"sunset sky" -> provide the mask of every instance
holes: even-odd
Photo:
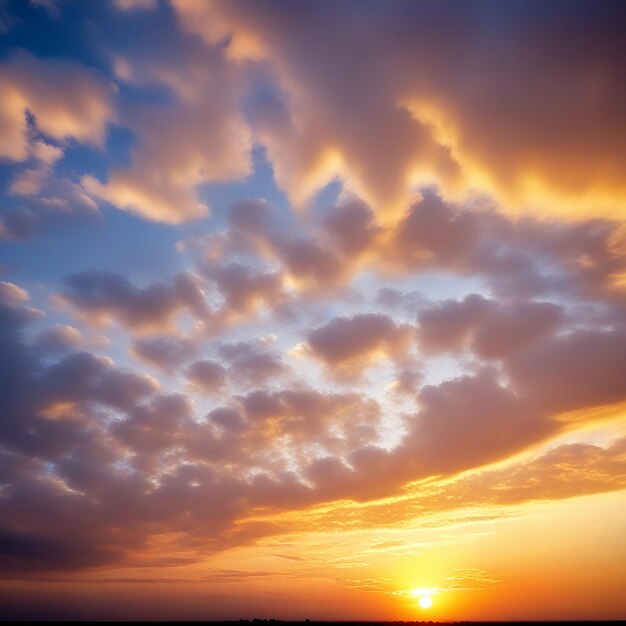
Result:
[[[626,9],[623,1],[193,0],[0,0],[0,618],[493,620],[626,618]]]

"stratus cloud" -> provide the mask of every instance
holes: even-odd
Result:
[[[447,482],[428,485],[418,483],[409,489],[407,494],[393,501],[365,503],[356,508],[352,502],[348,511],[340,505],[323,512],[312,511],[302,516],[300,523],[290,519],[292,529],[304,530],[318,528],[345,528],[347,518],[353,527],[388,527],[390,518],[399,525],[423,516],[427,517],[469,507],[503,505],[514,505],[537,500],[554,500],[623,489],[626,485],[624,478],[626,467],[626,439],[619,438],[606,447],[589,444],[564,444],[557,446],[538,456]]]
[[[36,127],[47,135],[58,141],[73,139],[101,147],[105,137],[107,124],[115,120],[116,116],[114,105],[115,87],[100,73],[69,60],[53,59],[39,59],[26,52],[20,52],[12,55],[0,65],[0,88],[4,94],[0,108],[0,133],[3,139],[0,149],[0,157],[16,161],[24,161],[29,154],[27,113],[33,116]]]
[[[624,53],[619,4],[610,2],[583,13],[564,10],[557,24],[545,4],[532,1],[513,13],[505,5],[462,3],[453,14],[443,8],[401,2],[382,12],[375,7],[361,8],[357,21],[349,4],[319,3],[309,6],[269,3],[174,0],[183,28],[202,37],[210,47],[227,40],[230,58],[269,62],[276,80],[274,99],[265,98],[253,121],[256,134],[267,147],[279,182],[297,205],[338,175],[379,210],[398,214],[409,201],[412,184],[425,181],[445,183],[447,188],[477,186],[525,206],[551,198],[556,211],[574,207],[584,213],[597,215],[598,205],[615,216],[626,192],[621,164],[621,147],[625,141],[619,61]],[[520,57],[529,71],[518,72]],[[603,46],[597,46],[597,35],[602,32]],[[564,54],[553,54],[555,42]],[[353,49],[362,51],[357,62]]]
[[[157,4],[157,0],[115,0],[114,3],[119,10],[126,11],[143,10],[156,8]]]

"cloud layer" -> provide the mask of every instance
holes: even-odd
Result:
[[[123,0],[108,6],[77,6],[76,25],[61,4],[57,8],[82,36],[65,48],[52,12],[47,18],[55,54],[12,46],[0,59],[1,236],[8,260],[0,265],[0,551],[3,577],[29,579],[61,571],[135,566],[148,556],[165,568],[180,557],[190,562],[276,534],[324,520],[331,527],[388,525],[471,507],[505,506],[623,489],[626,382],[626,250],[623,160],[623,14],[617,3],[460,2],[453,13],[435,4],[326,2],[304,3],[174,0],[168,3]],[[19,18],[9,29],[32,42],[30,21]]]

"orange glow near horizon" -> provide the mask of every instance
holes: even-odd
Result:
[[[620,541],[626,517],[623,505],[624,492],[573,499],[562,503],[529,504],[477,514],[470,509],[458,519],[393,528],[297,534],[265,539],[252,546],[231,550],[196,565],[171,566],[165,579],[161,568],[149,565],[152,557],[147,553],[145,566],[74,576],[54,576],[48,581],[17,581],[6,583],[4,592],[20,596],[26,593],[60,594],[80,606],[101,601],[103,614],[113,619],[122,606],[106,606],[110,598],[134,598],[146,619],[168,618],[181,614],[192,620],[213,606],[216,620],[235,614],[239,618],[395,620],[439,620],[516,620],[522,613],[530,619],[566,619],[578,615],[583,619],[617,619],[625,607],[619,591],[626,569],[622,564],[607,568],[605,564],[613,556]],[[602,600],[602,610],[589,607],[586,598],[590,593]],[[552,532],[540,536],[537,531],[548,521]],[[622,547],[617,556],[625,556]],[[180,597],[186,603],[181,610]]]

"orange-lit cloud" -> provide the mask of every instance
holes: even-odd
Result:
[[[41,60],[25,52],[20,52],[5,60],[0,68],[0,84],[4,94],[0,116],[0,127],[4,139],[0,151],[0,157],[22,162],[28,155],[28,128],[27,113],[33,116],[36,127],[55,140],[64,141],[71,139],[102,146],[105,136],[107,124],[117,119],[114,104],[115,86],[102,75],[79,64],[57,59]]]
[[[284,97],[267,102],[257,113],[257,134],[267,147],[279,182],[297,205],[336,176],[382,211],[398,215],[410,199],[413,185],[427,182],[444,184],[447,189],[482,188],[520,207],[554,207],[559,214],[617,215],[625,192],[620,164],[621,146],[624,142],[618,60],[624,47],[608,6],[589,14],[590,28],[581,29],[574,15],[564,16],[565,24],[550,17],[536,19],[530,6],[519,15],[501,6],[497,23],[486,19],[492,7],[463,4],[454,15],[440,8],[399,5],[390,11],[362,10],[357,20],[347,6],[292,7],[288,12],[274,5],[260,7],[248,2],[174,2],[184,27],[212,45],[229,38],[228,52],[234,60],[263,60],[270,63]],[[604,46],[595,45],[596,33],[603,32]],[[506,32],[507,44],[502,46],[501,32]],[[528,71],[515,71],[521,62]]]
[[[323,326],[312,330],[307,334],[306,352],[330,368],[335,374],[350,377],[359,375],[368,364],[381,358],[397,359],[401,360],[406,354],[410,344],[412,332],[410,328],[397,325],[388,317],[378,314],[362,314],[350,318],[336,317]]]
[[[358,605],[358,617],[444,620],[590,616],[578,597],[588,583],[597,617],[619,615],[624,490],[626,379],[626,254],[619,61],[624,51],[615,4],[460,3],[454,12],[421,3],[170,1],[121,0],[111,4],[26,3],[0,7],[0,30],[9,34],[0,66],[1,195],[0,368],[0,613],[66,617],[76,607],[90,618],[136,610],[138,615],[210,618],[269,617],[348,618]],[[13,42],[32,42],[44,23],[51,34],[34,55]]]

